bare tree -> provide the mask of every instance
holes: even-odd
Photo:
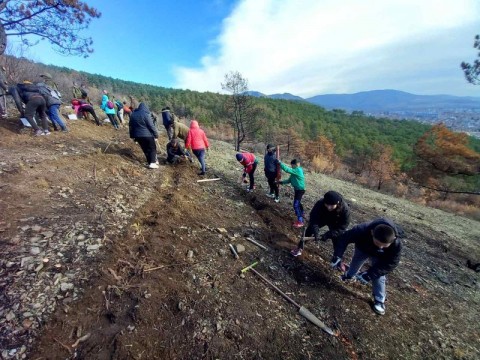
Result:
[[[250,135],[254,134],[258,129],[258,122],[257,120],[260,115],[260,108],[256,107],[253,101],[253,98],[246,93],[248,90],[248,80],[241,75],[238,71],[232,72],[225,75],[224,81],[221,85],[223,90],[229,91],[232,95],[228,97],[225,103],[225,109],[229,123],[233,126],[234,132],[235,150],[240,152],[240,144]]]
[[[87,57],[93,51],[92,46],[93,42],[91,38],[85,38],[78,35],[82,30],[87,29],[92,19],[101,17],[101,13],[84,2],[77,0],[37,0],[33,1],[19,0],[1,0],[0,5],[0,55],[4,52],[7,38],[11,36],[19,36],[24,45],[31,46],[45,39],[51,43],[54,50],[62,54]]]

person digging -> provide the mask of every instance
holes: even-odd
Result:
[[[355,243],[355,249],[349,268],[340,278],[344,281],[348,281],[352,280],[364,285],[372,284],[373,300],[373,311],[380,315],[385,315],[386,285],[386,275],[395,269],[398,265],[401,257],[402,247],[402,243],[399,237],[399,228],[389,219],[381,218],[368,223],[362,223],[345,232],[334,244],[334,253],[330,264],[332,268],[337,268],[341,263],[343,255],[349,243]],[[358,272],[369,257],[371,260],[371,267],[366,271]]]
[[[335,191],[327,191],[320,200],[316,202],[310,213],[308,225],[305,232],[305,237],[314,237],[316,241],[328,241],[330,238],[334,244],[339,236],[343,234],[349,226],[350,220],[350,212],[348,204],[346,203],[341,194]],[[296,257],[301,255],[304,249],[305,243],[304,237],[303,236],[296,248],[291,251],[291,254]],[[328,226],[328,231],[321,235],[320,234],[320,229],[325,226]],[[342,263],[339,268],[345,271],[345,267]]]
[[[280,181],[276,183],[281,184],[290,184],[294,189],[294,196],[293,207],[298,220],[293,223],[293,227],[297,228],[301,228],[305,225],[303,220],[304,213],[303,206],[301,202],[303,196],[305,192],[305,177],[299,160],[295,159],[291,160],[291,167],[289,167],[277,159],[276,159],[274,164],[280,164],[281,169],[291,175],[287,180]]]

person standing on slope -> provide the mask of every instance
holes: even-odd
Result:
[[[134,139],[141,147],[146,157],[148,168],[153,169],[158,169],[156,145],[155,141],[158,137],[157,128],[154,126],[152,117],[147,105],[142,102],[139,104],[138,108],[133,111],[129,123],[130,138]]]
[[[254,183],[254,174],[257,167],[258,161],[253,153],[246,152],[236,153],[236,158],[243,166],[243,171],[242,178],[245,179],[248,173],[249,179],[249,186],[246,192],[253,192],[255,184]]]
[[[373,310],[380,315],[385,315],[386,283],[386,275],[395,269],[398,265],[400,261],[402,249],[402,243],[399,237],[399,229],[390,219],[380,218],[368,223],[362,223],[345,232],[334,244],[334,253],[331,262],[331,267],[338,267],[342,260],[343,255],[349,243],[355,243],[355,249],[349,268],[342,276],[342,281],[354,280],[364,285],[372,283],[373,299],[374,297]],[[369,257],[371,260],[371,267],[366,271],[358,273],[362,266]]]
[[[201,165],[201,172],[197,175],[203,176],[206,172],[205,155],[205,151],[208,151],[209,143],[204,131],[200,128],[197,120],[192,120],[190,126],[188,134],[185,142],[185,146],[191,154],[190,150],[192,150],[194,155],[196,156]]]
[[[114,128],[118,130],[119,126],[117,122],[115,117],[116,113],[115,106],[113,102],[109,100],[108,94],[108,90],[103,90],[103,92],[101,104],[101,108],[106,114]]]
[[[290,162],[292,167],[289,167],[277,159],[274,164],[280,164],[281,169],[291,175],[287,180],[280,181],[279,184],[291,184],[294,189],[294,197],[293,206],[295,213],[297,217],[297,221],[293,223],[293,227],[300,228],[304,226],[304,211],[303,206],[301,202],[303,196],[305,192],[305,178],[303,170],[301,167],[300,160],[294,159]]]
[[[267,151],[264,158],[264,172],[268,182],[269,188],[269,192],[267,196],[274,199],[275,202],[279,203],[279,188],[278,183],[276,183],[277,172],[277,168],[275,160],[276,160],[275,147],[274,145],[268,144],[266,149]]]
[[[305,232],[305,236],[308,237],[314,236],[315,241],[328,241],[330,238],[334,244],[338,237],[344,233],[348,227],[350,222],[350,212],[348,204],[347,204],[340,193],[333,191],[327,191],[320,200],[316,202],[309,215],[309,222]],[[291,252],[292,256],[300,256],[304,249],[305,242],[303,238]],[[328,226],[328,231],[321,235],[319,229],[325,226]],[[342,263],[339,268],[345,270]]]

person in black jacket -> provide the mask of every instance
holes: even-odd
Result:
[[[139,143],[146,157],[149,169],[155,169],[159,168],[157,161],[156,140],[158,137],[157,129],[154,125],[152,116],[146,104],[142,103],[139,104],[138,108],[134,110],[131,116],[129,124],[130,138],[132,138]]]
[[[170,141],[173,137],[173,130],[174,118],[169,107],[167,106],[167,107],[162,109],[162,116],[163,124],[166,130],[168,138]]]
[[[41,94],[39,88],[28,81],[25,81],[9,88],[9,93],[13,98],[17,108],[22,118],[26,118],[33,130],[35,136],[46,135],[50,134],[48,127],[48,124],[46,112],[46,102],[44,98]],[[42,121],[42,126],[43,130],[39,128],[34,118],[35,115],[39,116]],[[25,105],[25,111],[23,108],[22,101]]]
[[[395,269],[398,265],[401,257],[402,243],[399,237],[399,229],[390,219],[380,218],[368,223],[359,224],[343,234],[334,245],[334,253],[331,263],[331,267],[336,267],[340,264],[344,253],[349,243],[355,243],[355,251],[348,271],[342,276],[342,280],[355,280],[365,285],[372,281],[372,286],[374,301],[373,310],[380,315],[385,315],[386,281],[386,275]],[[368,270],[360,273],[357,273],[369,257],[371,259],[372,265]]]
[[[325,193],[323,198],[316,202],[310,213],[308,226],[305,232],[305,236],[308,237],[314,236],[316,241],[326,241],[330,239],[335,242],[339,236],[345,232],[349,225],[350,221],[350,212],[348,204],[347,204],[340,193],[333,191],[329,191]],[[292,256],[298,256],[302,254],[305,242],[303,236],[296,248],[291,251]],[[325,226],[328,226],[328,231],[321,235],[319,229]]]
[[[187,154],[180,144],[179,145],[178,139],[174,138],[166,145],[167,157],[167,162],[171,164],[176,164],[183,160],[181,159],[186,159],[188,158]]]
[[[267,148],[267,153],[265,154],[264,161],[264,172],[267,179],[270,190],[267,196],[275,199],[275,202],[279,203],[279,187],[277,182],[276,184],[277,170],[277,165],[275,161],[276,160],[275,147],[274,145],[268,144],[266,150]]]

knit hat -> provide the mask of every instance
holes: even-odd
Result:
[[[241,153],[237,153],[236,156],[237,161],[242,161],[243,159],[243,155]]]
[[[342,201],[342,197],[338,192],[332,191],[328,191],[324,196],[324,203],[328,205],[333,205],[337,204]]]
[[[268,144],[266,148],[268,149],[266,150],[269,150],[273,148],[275,148],[275,146],[271,144]]]

